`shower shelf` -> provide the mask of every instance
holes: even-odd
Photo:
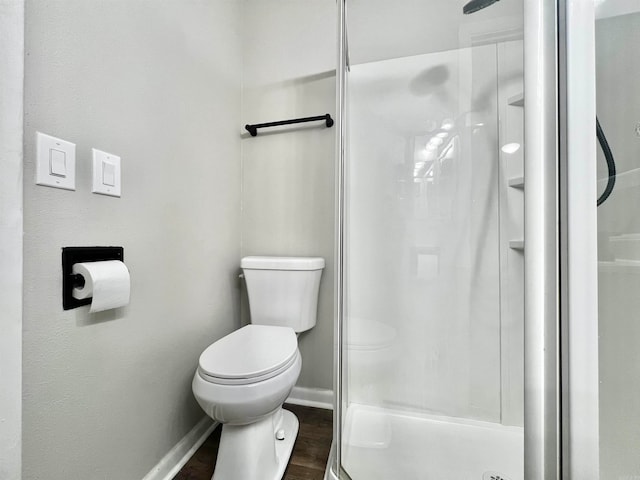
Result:
[[[507,101],[509,105],[514,106],[520,107],[524,107],[524,93],[519,93],[519,94],[509,97]]]
[[[524,251],[524,240],[510,240],[509,242],[509,246],[510,248],[515,250]]]
[[[510,187],[520,189],[524,189],[524,176],[516,176],[518,177],[513,177],[508,180],[508,183]]]

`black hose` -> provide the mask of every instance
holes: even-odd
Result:
[[[614,157],[604,132],[596,116],[596,132],[598,141],[606,159],[608,171],[608,181],[605,189],[598,199],[597,202],[597,206],[599,206],[606,201],[612,192],[616,181],[616,166]]]
[[[605,202],[613,190],[613,188],[616,183],[616,162],[611,151],[611,147],[609,147],[609,143],[605,134],[600,125],[600,121],[596,116],[596,135],[600,144],[604,157],[607,162],[607,169],[609,172],[609,178],[607,181],[607,185],[598,199],[597,205],[598,207]]]
[[[472,0],[463,6],[463,14],[471,14],[483,9],[493,4],[500,0]]]

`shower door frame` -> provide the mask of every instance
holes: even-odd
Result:
[[[526,480],[597,480],[599,473],[598,459],[597,256],[595,137],[584,132],[595,132],[595,108],[594,5],[592,0],[524,0],[525,122],[525,359],[524,476]],[[342,417],[346,404],[343,370],[345,353],[344,296],[344,252],[347,95],[349,67],[346,22],[347,0],[338,0],[338,31],[336,183],[336,244],[334,355],[334,454],[331,467],[341,480],[350,478],[341,466]]]
[[[333,444],[326,473],[342,480],[351,478],[342,467],[341,447],[342,443],[342,414],[346,410],[343,393],[346,382],[343,376],[343,359],[347,357],[343,341],[346,337],[343,318],[344,308],[344,252],[345,200],[346,135],[347,119],[346,97],[347,93],[347,75],[349,64],[346,24],[346,0],[337,0],[337,31],[338,35],[337,50],[336,87],[336,160],[335,179],[336,191],[335,214],[336,220],[335,257],[336,261],[334,279],[334,387]]]
[[[595,119],[595,6],[593,0],[525,0],[525,246],[525,480],[599,480],[598,284],[597,267],[597,186]]]
[[[595,3],[591,0],[559,0],[559,124],[561,209],[560,213],[561,295],[561,395],[562,423],[561,434],[562,478],[569,480],[599,480],[599,355],[597,206],[597,183],[595,31]]]
[[[561,474],[560,322],[561,308],[560,276],[561,242],[560,221],[561,211],[560,198],[559,93],[559,20],[560,2],[553,0],[524,0],[524,56],[525,114],[524,168],[525,188],[525,266],[524,347],[525,351],[524,402],[524,471],[526,480],[560,480]]]

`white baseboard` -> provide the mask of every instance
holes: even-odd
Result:
[[[334,394],[332,390],[325,389],[301,387],[295,386],[285,403],[312,407],[333,410],[333,406]]]
[[[209,417],[205,416],[200,420],[196,426],[183,437],[160,461],[142,480],[172,480],[181,468],[185,465],[195,452],[205,441],[218,424]]]

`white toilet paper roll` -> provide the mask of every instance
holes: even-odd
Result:
[[[130,299],[130,277],[129,272],[126,266],[123,262],[116,260],[109,261],[89,262],[85,262],[74,264],[72,268],[72,273],[82,275],[85,280],[85,285],[81,288],[74,288],[72,292],[73,297],[77,299],[85,299],[93,296],[90,308],[90,312],[97,312],[120,307],[127,305]]]

